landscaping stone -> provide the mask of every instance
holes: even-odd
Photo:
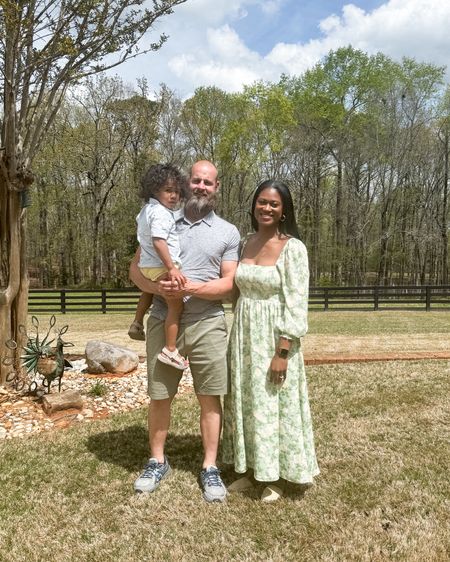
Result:
[[[82,409],[83,405],[83,401],[81,396],[79,392],[73,391],[66,391],[56,394],[48,394],[43,397],[42,402],[45,413],[51,414],[57,411],[71,409],[71,408]]]
[[[89,373],[98,374],[109,373],[116,374],[118,373],[125,374],[136,369],[139,363],[139,358],[138,354],[131,350],[126,348],[117,346],[109,343],[96,340],[87,341],[85,353],[86,355],[87,369]]]

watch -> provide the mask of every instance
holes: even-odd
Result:
[[[277,355],[281,358],[286,359],[288,358],[289,350],[290,349],[282,348],[277,348],[276,351]]]

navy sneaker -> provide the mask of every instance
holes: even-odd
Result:
[[[200,479],[203,490],[203,497],[208,502],[222,502],[226,500],[227,490],[220,476],[220,472],[218,468],[214,466],[210,466],[201,470]]]
[[[171,468],[166,457],[164,457],[164,462],[162,463],[158,462],[158,460],[154,458],[150,458],[143,471],[139,477],[136,480],[134,484],[134,490],[138,493],[151,493],[157,489],[161,481],[169,475],[171,471]]]

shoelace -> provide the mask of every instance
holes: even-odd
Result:
[[[222,483],[220,477],[220,472],[217,468],[212,470],[204,472],[204,478],[209,486],[216,487],[222,487]]]
[[[144,469],[142,476],[144,478],[150,478],[154,476],[159,480],[162,476],[162,472],[159,468],[163,469],[164,465],[163,463],[151,462]]]

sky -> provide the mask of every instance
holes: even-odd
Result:
[[[319,62],[330,50],[349,45],[371,54],[381,52],[398,61],[405,57],[412,57],[419,61],[448,67],[446,77],[450,83],[450,0],[355,0],[351,3],[334,0],[188,0],[183,4],[176,7],[173,14],[159,20],[154,31],[147,36],[142,46],[156,38],[156,33],[165,32],[170,37],[161,50],[142,55],[113,70],[127,82],[134,83],[137,78],[146,77],[151,91],[157,91],[162,82],[183,98],[190,97],[199,86],[216,86],[228,92],[236,92],[258,80],[277,81],[282,74],[299,75]]]

